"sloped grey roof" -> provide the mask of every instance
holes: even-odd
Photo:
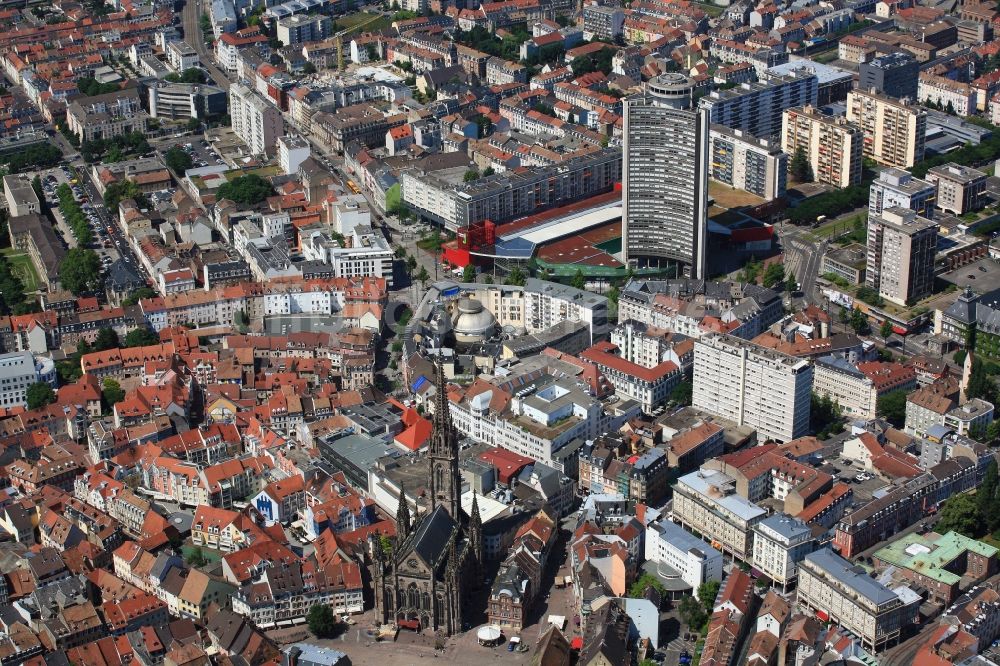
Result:
[[[442,558],[452,533],[456,527],[456,523],[444,507],[439,504],[419,525],[409,541],[411,550],[417,554],[432,566],[436,567]]]

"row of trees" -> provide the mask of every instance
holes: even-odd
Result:
[[[91,244],[94,240],[93,233],[86,215],[75,198],[71,188],[68,184],[62,183],[56,190],[59,211],[80,245],[85,246]]]
[[[55,145],[46,143],[34,145],[0,156],[0,163],[5,165],[10,173],[16,173],[41,168],[47,168],[59,163],[62,158],[62,152]]]
[[[81,156],[88,162],[101,161],[107,163],[119,162],[129,156],[147,153],[152,150],[143,132],[132,132],[118,136],[105,139],[97,139],[85,141],[80,145]]]
[[[193,159],[187,152],[178,146],[174,146],[167,151],[164,156],[166,166],[180,176],[183,176],[187,170],[193,168]]]
[[[68,250],[59,267],[59,276],[62,286],[76,295],[90,294],[100,290],[103,283],[103,277],[101,273],[101,263],[97,253],[90,249],[79,247]]]
[[[953,496],[947,500],[940,513],[940,518],[934,530],[942,534],[954,531],[971,538],[976,538],[986,533],[992,533],[1000,529],[1000,481],[998,477],[997,463],[993,461],[988,466],[982,483],[975,494],[964,493]]]

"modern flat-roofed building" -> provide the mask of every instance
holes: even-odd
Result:
[[[690,109],[692,88],[690,80],[680,74],[666,74],[650,81],[645,92],[627,99],[624,106],[624,140],[622,174],[622,189],[624,209],[623,228],[623,251],[625,262],[636,265],[658,265],[662,262],[679,266],[684,274],[694,278],[705,278],[707,231],[707,196],[709,128],[707,111]]]
[[[801,150],[810,163],[815,181],[842,188],[859,183],[862,175],[862,135],[860,130],[842,117],[826,115],[811,105],[787,109],[783,115],[781,143],[783,152],[793,156]]]
[[[864,155],[883,165],[906,169],[923,160],[925,149],[927,112],[913,101],[902,101],[881,93],[860,88],[849,92],[847,100],[847,119],[861,128],[864,139]]]
[[[766,510],[737,494],[735,479],[721,472],[702,469],[679,478],[675,485],[671,513],[672,520],[710,540],[712,547],[742,561],[749,562],[752,556],[753,534],[754,526],[768,514]]]
[[[856,285],[864,283],[867,252],[866,247],[857,242],[847,246],[831,248],[824,254],[822,274],[831,273],[847,281],[851,284]]]
[[[33,355],[26,351],[21,351],[0,355],[0,408],[9,409],[15,407],[23,407],[27,405],[26,392],[31,385],[44,379],[37,368]],[[49,378],[51,385],[56,384],[54,375]]]
[[[987,178],[986,174],[976,169],[954,163],[951,163],[931,168],[927,173],[927,180],[936,185],[937,189],[936,206],[942,210],[957,215],[962,215],[969,212],[978,210],[983,207],[986,189]]]
[[[877,291],[880,296],[897,304],[905,306],[930,294],[933,286],[938,227],[935,222],[919,216],[914,211],[897,207],[883,210],[882,215],[869,217],[868,226],[866,277],[867,286]]]
[[[320,14],[311,15],[301,14],[294,15],[281,18],[276,22],[276,34],[279,41],[286,46],[291,46],[323,40],[331,35],[332,21],[330,17]]]
[[[226,108],[226,92],[217,86],[201,84],[172,83],[163,81],[149,83],[148,90],[148,98],[150,117],[175,120],[186,118],[205,118],[210,115],[225,114]]]
[[[771,580],[785,592],[796,579],[799,562],[815,549],[815,541],[810,526],[798,519],[782,513],[776,513],[765,518],[754,526],[753,553],[751,564]]]
[[[40,202],[29,178],[22,174],[10,174],[3,177],[4,194],[10,217],[22,216],[34,213],[39,213],[41,209]]]
[[[869,216],[881,215],[885,209],[896,207],[907,208],[928,219],[933,218],[936,198],[936,188],[933,183],[913,177],[909,172],[893,167],[889,167],[881,170],[871,186],[869,201]]]
[[[906,586],[890,589],[869,576],[865,570],[852,564],[829,549],[823,548],[806,556],[800,565],[797,598],[798,604],[823,620],[836,623],[859,638],[864,647],[874,652],[879,652],[898,642],[904,627],[916,621],[921,597]]]
[[[859,74],[858,89],[863,90],[874,90],[885,95],[899,99],[916,99],[919,64],[911,54],[903,52],[895,52],[875,57],[866,62],[861,62],[859,66]]]
[[[745,134],[741,130],[728,128],[722,125],[712,125],[709,134],[711,167],[708,176],[713,180],[743,190],[769,201],[785,195],[787,183],[787,157],[778,144]]]
[[[666,578],[679,578],[695,592],[701,584],[712,580],[721,581],[723,574],[723,556],[718,550],[671,521],[665,519],[650,524],[646,529],[645,546],[645,559],[656,564],[658,574]]]
[[[776,139],[781,133],[783,111],[788,108],[818,104],[818,79],[814,74],[796,71],[788,75],[771,79],[766,82],[742,84],[732,89],[712,92],[699,100],[700,107],[709,111],[709,119],[712,124],[720,124],[762,138]]]
[[[812,365],[806,360],[787,355],[729,335],[713,334],[698,339],[695,344],[693,406],[699,410],[725,418],[741,426],[756,428],[759,440],[772,439],[783,442],[805,435],[808,431],[813,373]]]
[[[257,92],[240,83],[235,83],[230,86],[229,95],[231,123],[234,132],[247,146],[250,152],[256,156],[275,152],[276,141],[283,134],[283,122],[280,110],[266,100]]]

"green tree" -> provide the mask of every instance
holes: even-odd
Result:
[[[193,167],[193,159],[188,153],[179,147],[176,146],[169,149],[165,154],[165,163],[170,169],[180,176],[184,176],[185,172]]]
[[[971,538],[976,537],[982,529],[976,499],[968,493],[962,493],[950,497],[946,502],[940,512],[940,518],[934,529],[939,533],[944,534],[950,531],[954,531]]]
[[[191,549],[185,558],[185,561],[191,566],[196,568],[204,566],[208,564],[208,560],[200,547],[196,547]]]
[[[647,589],[652,588],[663,594],[667,592],[665,588],[656,577],[648,573],[645,573],[634,582],[630,588],[627,596],[631,598],[644,598]]]
[[[69,250],[64,257],[59,267],[59,276],[62,286],[76,295],[97,291],[101,285],[101,262],[96,253],[92,250],[77,247]]]
[[[409,256],[406,260],[406,265],[410,274],[416,269],[417,265],[417,261],[415,257]]]
[[[143,286],[133,292],[122,301],[123,306],[133,306],[139,303],[140,300],[156,297],[158,295],[156,291],[149,287]]]
[[[421,284],[423,288],[426,288],[426,283],[431,278],[425,266],[421,266],[416,278]]]
[[[471,264],[464,266],[462,278],[462,282],[468,283],[475,282],[476,278],[476,273],[475,266]]]
[[[771,288],[784,280],[785,274],[785,270],[783,264],[775,262],[768,265],[764,271],[762,281],[763,287]]]
[[[997,393],[996,384],[986,371],[986,366],[980,358],[974,356],[972,364],[972,369],[967,390],[967,396],[969,399],[976,398],[980,398],[989,402],[996,403]]]
[[[570,285],[577,289],[584,290],[586,287],[586,280],[584,275],[581,269],[577,269],[577,270],[572,279]]]
[[[118,381],[110,378],[105,378],[103,382],[102,392],[102,396],[106,405],[110,408],[115,404],[121,401],[125,398],[125,393]]]
[[[881,323],[879,330],[879,335],[884,339],[888,339],[893,331],[893,327],[891,322],[887,319]]]
[[[102,327],[98,332],[95,341],[95,351],[103,351],[111,349],[116,349],[120,347],[120,343],[118,335],[113,329],[106,327]]]
[[[985,442],[991,446],[996,446],[1000,437],[1000,421],[993,421],[987,425],[985,432]]]
[[[798,147],[795,152],[789,164],[789,170],[794,180],[801,183],[813,182],[814,178],[812,167],[806,154],[802,147]]]
[[[495,169],[491,166],[489,166],[483,171],[482,176],[484,177],[488,177],[496,174]]]
[[[136,183],[128,179],[124,179],[111,184],[105,189],[104,198],[104,203],[112,215],[118,215],[118,204],[123,200],[132,199],[141,207],[148,207],[148,202]]]
[[[995,531],[1000,525],[1000,487],[1000,480],[998,476],[997,464],[995,460],[991,460],[984,475],[983,481],[977,489],[975,497],[978,513],[981,521],[989,532]]]
[[[669,401],[675,405],[688,406],[691,404],[693,396],[693,384],[692,380],[683,380],[675,386],[670,395]]]
[[[46,406],[55,402],[56,398],[55,392],[49,384],[45,382],[35,382],[28,387],[26,391],[26,396],[27,406],[29,410],[34,410]]]
[[[794,274],[787,274],[785,282],[785,290],[788,294],[792,294],[797,291],[798,284]]]
[[[855,307],[850,314],[850,325],[855,332],[860,335],[863,335],[870,332],[870,325],[867,318],[859,308]]]
[[[123,347],[139,347],[159,344],[160,340],[158,335],[152,331],[146,328],[137,328],[128,332],[125,338]]]
[[[217,200],[228,199],[244,205],[255,205],[273,194],[273,188],[267,180],[255,174],[249,174],[237,177],[219,187],[217,191]]]
[[[306,62],[302,70],[303,74],[310,75],[315,74],[317,70],[315,66],[312,62]]]
[[[315,604],[310,609],[307,616],[307,620],[310,631],[318,638],[329,638],[335,635],[337,623],[332,608],[326,604]]]
[[[519,266],[515,266],[505,280],[505,285],[520,286],[524,286],[526,279],[524,272]]]
[[[472,182],[477,180],[480,178],[480,174],[478,170],[473,168],[466,171],[463,177],[463,181],[466,183]]]
[[[678,613],[689,629],[695,632],[700,632],[707,620],[708,616],[702,604],[692,596],[688,595],[682,597],[678,605]]]
[[[697,590],[698,599],[701,603],[707,615],[711,615],[713,611],[716,597],[722,584],[719,581],[709,580],[699,586]]]
[[[905,415],[907,391],[903,389],[891,391],[878,398],[877,403],[877,413],[883,417],[896,427],[902,427],[905,421]]]

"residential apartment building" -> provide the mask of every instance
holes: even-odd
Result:
[[[330,17],[320,14],[311,15],[303,14],[296,14],[276,20],[276,37],[286,46],[295,46],[301,44],[323,40],[331,35],[332,21]]]
[[[314,231],[302,240],[302,251],[304,259],[317,261],[329,266],[331,277],[359,277],[372,276],[385,279],[388,286],[392,286],[394,257],[392,249],[382,235],[374,231],[370,226],[355,226],[349,237],[349,245],[343,245],[324,232]]]
[[[910,526],[924,515],[929,508],[936,503],[939,483],[935,478],[928,474],[923,474],[908,481],[846,515],[837,523],[833,545],[843,557],[850,558]]]
[[[671,264],[681,267],[683,274],[696,278],[704,278],[707,229],[708,113],[703,110],[690,110],[692,87],[690,80],[680,74],[666,74],[649,81],[645,93],[626,99],[624,110],[623,181],[622,188],[624,209],[623,228],[623,254],[626,262],[637,266]]]
[[[813,390],[817,395],[827,397],[838,404],[846,416],[857,419],[872,419],[876,417],[876,408],[878,392],[873,381],[858,369],[857,365],[841,355],[829,355],[815,360]]]
[[[985,198],[987,179],[987,175],[979,170],[954,163],[943,165],[931,168],[927,173],[927,180],[936,185],[936,207],[954,215],[960,215],[981,209],[985,204]]]
[[[965,117],[975,112],[977,107],[977,92],[970,84],[958,81],[928,72],[920,72],[918,79],[918,89],[917,98],[920,103],[932,105],[943,111],[950,111],[961,117]]]
[[[884,298],[894,303],[905,306],[932,293],[934,274],[934,262],[936,254],[938,225],[932,221],[919,216],[910,209],[892,208],[883,210],[882,215],[869,217],[868,224],[866,275],[866,284]]]
[[[937,189],[934,184],[914,177],[909,172],[893,167],[888,167],[881,170],[871,186],[869,201],[869,216],[879,216],[887,209],[897,207],[912,210],[922,217],[932,220],[936,201]]]
[[[233,130],[237,137],[246,144],[250,153],[254,155],[262,155],[274,153],[278,137],[284,136],[282,115],[279,109],[267,101],[262,95],[240,83],[233,83],[229,90],[229,111]]]
[[[645,367],[621,357],[619,348],[611,342],[604,341],[594,345],[580,354],[582,360],[594,364],[615,387],[615,391],[620,397],[633,399],[640,403],[644,412],[650,415],[656,408],[665,404],[670,393],[682,379],[682,372],[677,364],[669,360],[662,361],[650,367]]]
[[[777,144],[745,134],[740,130],[712,124],[709,135],[711,168],[708,176],[713,180],[750,193],[769,201],[784,196],[787,184],[787,156]]]
[[[696,340],[711,331],[711,327],[702,325],[716,319],[726,323],[728,334],[750,340],[781,319],[784,313],[781,297],[773,290],[756,285],[732,282],[680,280],[631,280],[622,290],[619,300],[619,321],[632,320],[681,334]]]
[[[710,470],[699,470],[679,478],[675,484],[670,518],[684,527],[709,539],[712,547],[744,562],[749,562],[752,556],[754,526],[768,514],[766,510],[737,494],[735,480],[724,473]]]
[[[695,592],[701,584],[710,581],[721,581],[723,574],[723,556],[719,551],[673,522],[665,519],[650,523],[646,528],[645,543],[645,560],[655,563],[658,575],[668,578],[678,578]]]
[[[808,430],[813,374],[813,367],[808,361],[771,350],[730,335],[711,334],[701,337],[695,344],[693,406],[699,410],[757,429],[758,440],[772,439],[784,442],[805,435]]]
[[[843,188],[860,182],[862,173],[862,133],[857,127],[841,117],[828,116],[811,106],[786,109],[783,115],[781,145],[784,153],[794,156],[799,150],[808,158],[815,182],[828,184],[838,188]]]
[[[746,134],[761,138],[774,139],[780,136],[783,110],[795,107],[814,106],[818,99],[818,77],[814,74],[798,70],[790,74],[759,83],[745,83],[729,90],[713,91],[699,100],[700,108],[709,110],[709,119],[712,124],[717,124],[740,130]]]
[[[815,549],[815,540],[810,526],[800,520],[781,513],[769,515],[754,526],[753,553],[750,563],[752,567],[760,571],[785,592],[794,583],[797,577],[799,562]]]
[[[583,6],[583,38],[588,41],[599,40],[608,40],[613,41],[623,34],[625,11],[620,7],[604,6],[595,4]]]
[[[798,604],[811,612],[815,612],[821,619],[836,623],[859,638],[864,647],[874,652],[879,652],[896,643],[905,627],[916,621],[921,597],[906,586],[889,589],[871,577],[862,569],[852,564],[829,549],[824,548],[807,555],[800,566],[797,596]]]
[[[464,183],[465,168],[443,172],[426,172],[417,167],[402,172],[400,181],[404,200],[411,210],[452,230],[486,220],[500,223],[609,191],[622,179],[622,152],[615,148],[606,148],[548,166],[529,168],[521,172],[499,174]],[[386,128],[378,138],[383,142]]]
[[[100,95],[76,98],[67,108],[66,119],[68,130],[77,136],[81,142],[107,139],[134,132],[145,133],[148,116],[142,108],[140,94],[135,86]]]
[[[900,100],[878,92],[859,88],[850,92],[847,101],[847,119],[862,129],[864,141],[863,155],[883,165],[903,169],[909,168],[924,159],[927,112],[911,100]]]

